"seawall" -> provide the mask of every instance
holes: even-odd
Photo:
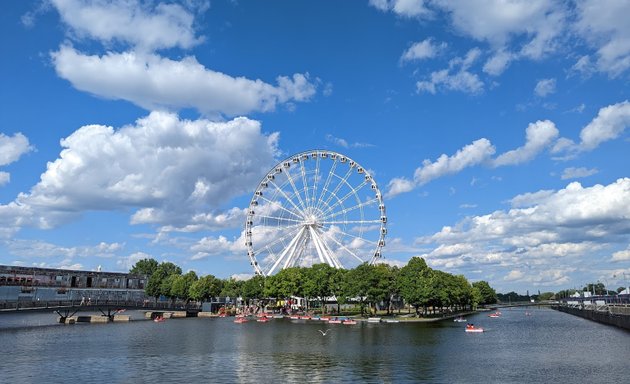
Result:
[[[606,310],[581,309],[577,307],[561,306],[552,306],[553,309],[590,320],[605,324],[619,327],[630,331],[630,307],[618,307],[620,308],[610,307]]]

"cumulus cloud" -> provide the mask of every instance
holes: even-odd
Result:
[[[566,29],[569,12],[566,6],[562,4],[543,0],[527,1],[478,0],[466,1],[449,0],[427,1],[398,1],[374,0],[369,3],[381,11],[394,13],[400,16],[428,19],[439,13],[445,16],[459,33],[480,42],[487,42],[492,53],[484,68],[485,72],[492,75],[500,75],[512,61],[523,58],[538,59],[556,50],[557,43]]]
[[[517,280],[539,285],[555,285],[568,280],[568,270],[557,270],[558,258],[566,259],[563,263],[577,265],[611,259],[607,250],[627,246],[627,235],[630,231],[630,178],[622,178],[610,184],[585,187],[575,181],[556,191],[540,191],[513,197],[511,209],[500,210],[484,215],[468,217],[452,226],[446,226],[433,235],[419,238],[418,243],[433,244],[433,249],[423,255],[431,266],[447,266],[459,271],[483,265],[486,272],[512,271],[505,275],[506,280]],[[613,252],[614,261],[626,260],[627,249]]]
[[[35,149],[30,145],[27,137],[20,133],[16,133],[12,136],[8,136],[0,132],[0,166],[8,165],[18,160],[23,155]]]
[[[630,3],[624,1],[606,0],[584,0],[576,3],[577,19],[574,29],[596,49],[596,60],[592,60],[587,56],[581,57],[574,68],[582,72],[588,72],[592,68],[609,74],[613,78],[617,77],[630,68],[630,28],[626,17],[630,12]]]
[[[428,59],[435,57],[447,47],[447,44],[444,42],[438,44],[434,44],[433,39],[429,38],[419,42],[413,44],[405,51],[401,57],[401,62],[405,62]]]
[[[180,61],[176,61],[151,54],[143,55],[132,51],[124,53],[108,53],[102,56],[94,55],[90,56],[82,54],[70,46],[65,45],[51,55],[58,75],[72,83],[75,88],[106,98],[127,100],[148,110],[194,108],[205,114],[223,114],[231,116],[258,111],[264,112],[274,110],[278,104],[294,101],[307,101],[315,92],[315,85],[310,82],[307,74],[295,74],[291,77],[278,76],[276,86],[257,80],[251,80],[241,77],[237,78],[205,68],[193,57],[186,57]]]
[[[630,248],[624,250],[618,251],[613,253],[611,260],[612,262],[629,261],[630,261]]]
[[[559,132],[554,123],[548,120],[544,120],[529,124],[526,130],[526,142],[522,147],[509,151],[498,156],[493,163],[496,167],[501,166],[518,164],[529,161],[535,157],[540,152],[551,145],[558,136]]]
[[[577,145],[573,140],[566,138],[559,138],[552,149],[552,153],[561,156],[556,159],[565,160],[574,158],[581,152],[590,151],[598,147],[601,143],[615,139],[622,135],[630,124],[630,104],[627,100],[622,102],[601,108],[595,118],[581,130],[580,135],[581,141]]]
[[[203,39],[195,37],[194,24],[194,14],[179,4],[156,3],[136,0],[114,0],[104,1],[70,0],[51,0],[51,3],[59,13],[62,20],[70,29],[71,33],[78,38],[88,38],[97,40],[107,44],[119,42],[126,43],[143,50],[151,50],[176,47],[187,49],[199,43]]]
[[[535,94],[540,97],[545,97],[555,92],[556,90],[556,80],[554,79],[541,79],[536,85],[534,91]]]
[[[465,168],[480,164],[486,161],[495,153],[495,149],[488,139],[483,138],[465,146],[456,152],[453,156],[448,156],[444,153],[435,161],[425,160],[420,168],[416,169],[414,176],[414,180],[417,184],[422,185],[427,183],[432,180],[443,176],[447,174],[452,174],[457,173]]]
[[[111,243],[101,242],[95,245],[91,245],[67,247],[47,242],[40,241],[12,239],[6,242],[6,245],[11,254],[30,259],[44,259],[63,258],[64,263],[69,263],[75,258],[99,257],[106,258],[112,257],[124,248],[124,244],[118,243]]]
[[[456,58],[451,60],[447,69],[432,72],[428,80],[423,80],[416,83],[417,92],[427,92],[435,95],[439,90],[448,91],[458,91],[466,93],[477,94],[482,92],[484,85],[477,75],[469,71],[473,63],[477,60],[481,53],[480,49],[474,48],[467,52],[466,56],[462,58]]]
[[[585,150],[591,150],[597,147],[603,142],[614,139],[620,136],[630,124],[630,102],[626,101],[605,107],[599,110],[598,116],[587,125],[580,133],[581,143],[581,147]]]
[[[574,167],[569,167],[563,170],[561,177],[562,180],[571,179],[582,178],[590,176],[598,173],[599,171],[595,168],[590,169],[583,167],[576,168]]]
[[[369,4],[382,11],[390,11],[400,16],[407,17],[421,17],[430,16],[432,13],[428,7],[425,0],[369,0]]]
[[[193,121],[180,119],[176,114],[154,112],[135,123],[118,129],[100,125],[89,125],[82,127],[61,141],[62,150],[58,159],[49,163],[39,182],[27,193],[20,194],[14,202],[0,206],[0,227],[32,225],[43,228],[54,227],[86,211],[97,210],[139,209],[132,219],[132,223],[156,223],[175,227],[198,226],[211,227],[233,222],[240,212],[217,213],[222,204],[234,197],[249,191],[275,162],[278,134],[262,134],[259,122],[244,117],[225,122],[213,122],[202,119]]]
[[[0,171],[0,187],[10,182],[10,174],[6,172]]]

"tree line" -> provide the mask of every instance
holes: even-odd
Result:
[[[355,303],[360,307],[361,313],[376,313],[377,305],[390,314],[393,301],[402,301],[415,310],[417,315],[426,315],[432,312],[448,310],[455,311],[472,309],[479,305],[497,303],[497,293],[485,280],[471,283],[462,275],[454,275],[430,268],[421,257],[413,257],[404,267],[399,267],[382,264],[362,264],[353,269],[337,269],[325,264],[317,264],[310,267],[296,267],[284,269],[274,275],[266,277],[257,274],[248,280],[220,279],[210,275],[199,277],[193,270],[183,275],[181,268],[170,262],[159,263],[153,259],[144,259],[137,262],[131,269],[131,273],[148,275],[148,280],[145,290],[147,295],[156,298],[163,296],[173,300],[193,301],[206,301],[214,297],[242,298],[247,304],[255,300],[266,305],[271,298],[279,300],[294,297],[302,297],[324,309],[324,300],[335,297],[338,306],[348,303]]]

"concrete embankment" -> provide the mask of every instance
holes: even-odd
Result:
[[[553,309],[590,320],[605,324],[619,327],[630,331],[630,307],[610,307],[605,310],[599,310],[566,306],[552,306]]]

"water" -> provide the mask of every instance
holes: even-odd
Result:
[[[630,332],[592,322],[548,309],[528,308],[533,316],[525,316],[525,309],[504,310],[501,319],[492,319],[481,313],[467,318],[487,331],[479,334],[464,333],[464,324],[447,320],[436,323],[332,325],[311,321],[273,320],[267,323],[234,324],[231,319],[208,319],[204,318],[174,319],[161,323],[134,321],[130,323],[55,325],[56,315],[45,313],[0,315],[0,381],[26,383],[73,381],[95,383],[195,382],[202,383],[276,382],[343,383],[367,382],[382,383],[427,382],[434,383],[623,383],[629,381],[627,369],[630,358]],[[137,319],[143,318],[141,312],[130,312]],[[323,337],[318,330],[332,329]]]

